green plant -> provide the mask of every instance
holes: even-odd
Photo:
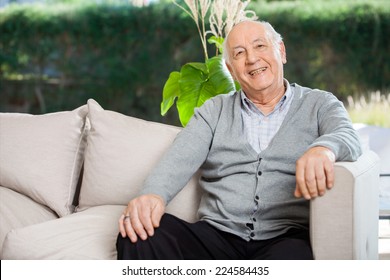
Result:
[[[180,72],[176,71],[171,72],[163,88],[163,99],[161,105],[161,114],[165,115],[175,102],[177,107],[181,124],[185,127],[193,114],[195,108],[200,106],[208,99],[219,94],[223,94],[238,89],[227,68],[221,56],[223,39],[230,30],[234,24],[244,19],[255,19],[256,17],[253,11],[245,11],[245,7],[248,5],[249,1],[231,0],[184,0],[187,8],[183,7],[175,1],[172,2],[179,7],[193,19],[196,24],[204,52],[205,59],[204,63],[197,62],[187,63],[181,68]],[[216,55],[210,58],[208,55],[207,42],[216,45]],[[209,13],[210,30],[206,32],[206,18]],[[212,34],[208,41],[207,39],[208,34]]]

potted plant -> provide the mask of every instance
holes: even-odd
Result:
[[[171,72],[163,88],[163,99],[161,103],[161,114],[164,116],[176,101],[176,104],[181,124],[185,127],[194,112],[194,109],[202,105],[205,101],[214,96],[230,92],[239,89],[239,85],[235,83],[228,70],[222,57],[224,38],[235,24],[246,19],[255,19],[257,18],[254,12],[249,10],[245,11],[246,7],[250,1],[232,0],[184,0],[186,7],[179,4],[174,0],[173,3],[183,10],[193,19],[196,24],[204,52],[205,62],[190,62],[182,66],[180,71],[175,71]],[[215,56],[209,57],[207,49],[207,43],[215,44],[216,48],[216,52]],[[206,30],[206,19],[208,15],[209,30]]]

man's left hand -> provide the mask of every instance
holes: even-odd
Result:
[[[335,155],[329,148],[318,146],[309,149],[304,154],[296,163],[296,188],[294,194],[297,197],[303,197],[308,200],[325,194],[326,190],[332,188],[334,183],[334,171]]]

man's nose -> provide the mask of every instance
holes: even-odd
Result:
[[[247,56],[246,58],[247,64],[252,64],[256,63],[259,59],[256,55],[257,54],[253,51],[247,51]]]

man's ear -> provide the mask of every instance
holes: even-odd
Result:
[[[234,73],[231,66],[228,62],[225,62],[225,64],[234,80],[237,80],[235,77]]]
[[[282,63],[285,64],[287,63],[286,49],[283,40],[281,43],[280,41],[279,48],[279,49],[281,57]]]

